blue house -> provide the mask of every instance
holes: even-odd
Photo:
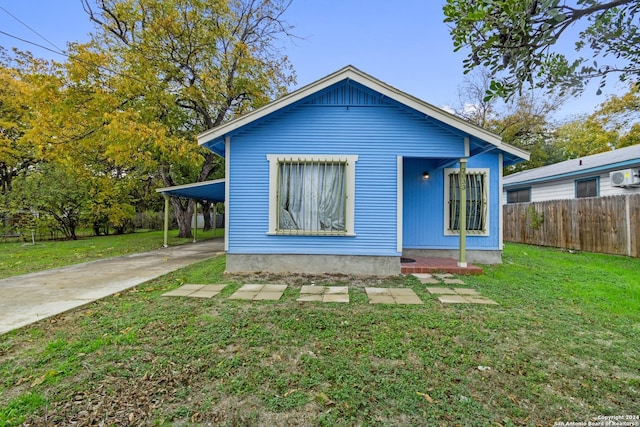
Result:
[[[502,251],[502,167],[527,159],[528,153],[501,142],[498,136],[394,88],[351,66],[346,67],[248,114],[199,135],[198,143],[226,159],[225,199],[227,272],[255,271],[391,275],[400,274],[400,256],[442,256],[459,258],[462,266],[465,262],[500,263]],[[461,199],[466,199],[466,211],[461,210]]]

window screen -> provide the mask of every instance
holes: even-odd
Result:
[[[598,195],[598,181],[596,177],[591,179],[576,181],[576,198],[597,197]]]
[[[527,189],[509,190],[507,192],[507,203],[525,203],[531,201],[531,188],[525,188]]]

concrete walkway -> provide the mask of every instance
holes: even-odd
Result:
[[[106,259],[23,275],[0,280],[0,335],[7,332],[127,289],[193,263],[213,257],[223,252],[224,246],[223,239],[213,239],[202,242],[161,249],[150,252]]]

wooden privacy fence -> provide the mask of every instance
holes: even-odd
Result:
[[[601,197],[526,203],[507,204],[503,206],[504,232],[504,241],[563,248],[636,257],[640,257],[640,194]]]

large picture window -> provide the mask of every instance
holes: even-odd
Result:
[[[460,215],[461,209],[466,208],[466,229],[468,234],[483,235],[488,235],[488,207],[489,187],[488,170],[484,169],[468,169],[466,175],[466,200],[462,202],[460,189],[461,183],[459,169],[445,169],[445,234],[459,234],[460,230]]]
[[[353,173],[356,156],[279,156],[269,156],[271,170],[270,177],[271,202],[270,211],[270,233],[292,235],[353,235]]]

